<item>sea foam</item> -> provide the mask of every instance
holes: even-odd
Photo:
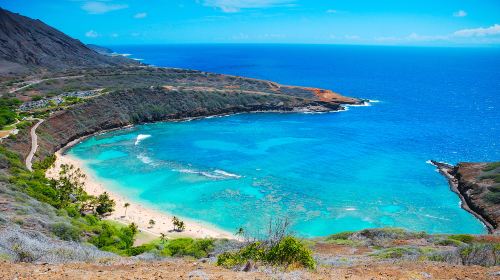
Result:
[[[224,170],[217,169],[213,171],[202,171],[194,169],[182,168],[184,169],[175,169],[172,171],[176,171],[182,173],[190,174],[194,174],[217,180],[230,179],[238,179],[242,177],[242,176],[224,171]]]
[[[151,135],[145,134],[139,134],[136,139],[135,144],[136,145],[140,144],[141,141],[150,137],[151,137]]]

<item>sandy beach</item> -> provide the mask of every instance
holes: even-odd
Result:
[[[168,237],[182,237],[205,238],[220,238],[237,239],[234,235],[228,232],[187,219],[178,217],[186,223],[186,230],[182,232],[174,232],[172,222],[173,215],[145,207],[134,201],[112,192],[106,188],[106,183],[98,180],[90,171],[86,169],[83,163],[77,159],[69,155],[64,154],[60,151],[56,153],[57,159],[53,167],[47,171],[47,177],[54,178],[58,176],[61,164],[68,164],[79,168],[86,174],[85,183],[85,191],[89,194],[94,195],[98,195],[106,191],[116,203],[115,211],[105,219],[127,224],[136,223],[143,234],[138,237],[137,244],[146,242],[158,236],[163,233]],[[151,228],[149,222],[152,219],[157,223]],[[126,210],[124,206],[125,202],[131,204]]]

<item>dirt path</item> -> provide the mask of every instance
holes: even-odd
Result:
[[[31,137],[31,143],[32,143],[30,152],[26,158],[26,166],[29,171],[33,171],[32,168],[32,161],[34,154],[35,154],[38,147],[37,137],[36,132],[37,127],[45,120],[40,119],[31,129],[30,133]]]
[[[172,259],[161,262],[127,262],[106,264],[92,263],[58,264],[38,264],[16,263],[0,262],[0,279],[38,279],[42,280],[75,279],[188,279],[228,279],[232,280],[243,279],[351,279],[392,279],[396,280],[407,279],[460,279],[489,280],[500,279],[499,267],[462,266],[428,262],[376,263],[348,266],[322,266],[314,271],[299,270],[286,272],[275,270],[247,272],[235,271],[218,267],[209,263],[203,263],[198,260],[176,259]]]

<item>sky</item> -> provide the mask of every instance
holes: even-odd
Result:
[[[216,43],[286,43],[309,44],[401,45],[444,46],[500,46],[500,0],[92,0],[0,0],[0,7],[40,20],[83,42],[104,45],[135,44]]]

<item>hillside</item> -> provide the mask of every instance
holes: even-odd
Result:
[[[136,62],[120,57],[112,57],[101,55],[90,49],[79,41],[70,37],[38,20],[34,20],[29,18],[0,8],[0,75],[11,75],[29,72],[35,70],[49,70],[51,71],[79,67],[92,67],[109,66],[125,64],[133,64]]]
[[[157,236],[125,219],[118,223],[108,219],[110,213],[115,213],[116,204],[106,192],[90,196],[85,190],[82,171],[69,166],[62,167],[58,177],[49,179],[45,173],[56,163],[54,153],[76,140],[106,130],[144,123],[177,120],[246,112],[323,112],[343,110],[345,106],[363,104],[365,100],[339,95],[332,90],[283,85],[269,81],[190,70],[151,67],[132,63],[128,60],[98,54],[79,42],[40,22],[0,9],[0,66],[5,75],[0,82],[4,136],[0,148],[0,279],[309,279],[451,279],[499,279],[500,249],[498,236],[436,235],[391,228],[340,233],[313,239],[301,239],[292,235],[286,225],[269,223],[268,235],[258,240],[245,235],[242,228],[237,239],[193,239],[184,234],[182,228]],[[493,175],[482,166],[485,175]]]
[[[459,163],[455,166],[437,162],[433,162],[439,169],[442,174],[447,177],[452,188],[460,197],[463,203],[462,207],[476,216],[486,224],[490,232],[498,233],[500,222],[500,162],[486,163],[473,163],[465,162]]]

